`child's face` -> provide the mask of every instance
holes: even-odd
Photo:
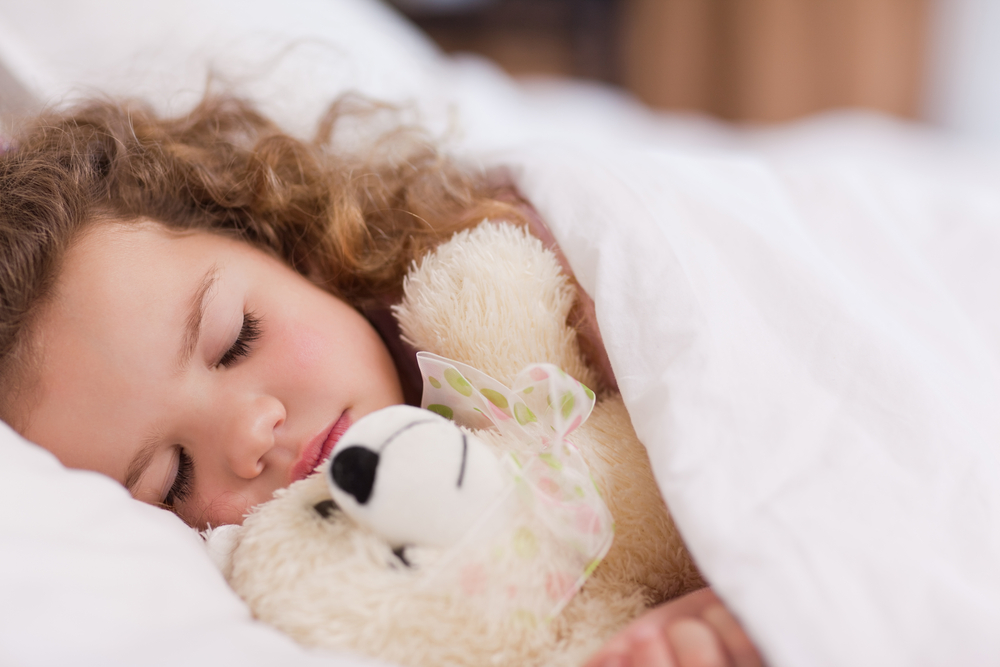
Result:
[[[43,312],[38,329],[41,357],[37,399],[30,406],[24,435],[52,451],[67,466],[99,471],[124,483],[139,500],[169,504],[193,526],[239,523],[247,509],[269,499],[274,491],[310,474],[346,427],[365,414],[403,400],[395,367],[379,336],[359,313],[273,258],[243,243],[202,232],[177,235],[153,223],[126,225],[107,223],[95,225],[69,250],[51,305]]]

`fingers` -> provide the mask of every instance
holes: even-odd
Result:
[[[666,640],[659,627],[653,626],[640,627],[633,640],[630,655],[632,660],[628,667],[677,667],[675,662],[672,658],[671,652]]]
[[[702,589],[649,611],[637,619],[616,636],[587,663],[585,667],[762,667],[763,663],[755,647],[740,625],[710,589]]]
[[[734,667],[719,639],[707,623],[696,618],[683,618],[664,628],[645,624],[628,633],[627,641],[616,640],[589,662],[586,667]]]
[[[721,603],[714,603],[702,611],[701,617],[713,628],[736,667],[763,667],[763,663],[755,647],[739,623]]]
[[[646,622],[646,614],[617,635],[586,663],[585,667],[679,667],[673,659],[660,625]]]
[[[674,660],[666,639],[659,628],[650,626],[629,633],[627,637],[620,635],[613,644],[610,644],[587,662],[585,667],[685,667]]]
[[[678,620],[666,628],[666,635],[680,667],[729,667],[731,664],[718,638],[712,628],[704,621],[692,618]]]

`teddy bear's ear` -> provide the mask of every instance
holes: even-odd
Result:
[[[582,358],[574,329],[567,324],[567,318],[575,302],[576,292],[555,256],[525,230],[511,224],[485,221],[474,229],[461,232],[429,253],[410,271],[404,282],[404,299],[393,310],[405,340],[419,350],[424,350],[471,365],[509,386],[518,372],[531,363],[547,362],[555,364],[588,386],[595,386],[595,375]]]

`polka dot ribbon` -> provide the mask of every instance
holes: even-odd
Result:
[[[595,404],[594,392],[553,364],[529,364],[515,378],[510,388],[471,366],[422,351],[416,355],[424,380],[422,406],[471,429],[495,429],[505,436],[504,464],[511,477],[509,491],[457,548],[442,576],[458,579],[447,583],[471,597],[479,597],[491,612],[506,608],[508,617],[530,623],[549,620],[561,611],[605,556],[613,540],[613,519],[578,448],[567,437],[588,418]]]

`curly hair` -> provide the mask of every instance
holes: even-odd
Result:
[[[11,138],[11,148],[0,156],[0,388],[0,416],[10,422],[13,397],[24,388],[32,355],[32,323],[52,290],[67,249],[84,229],[98,220],[134,221],[150,219],[175,230],[204,230],[231,235],[275,255],[316,284],[358,308],[386,302],[397,295],[409,264],[436,242],[489,216],[524,222],[520,207],[491,185],[484,174],[466,170],[440,153],[420,130],[400,126],[373,139],[363,150],[336,150],[334,140],[338,124],[364,116],[347,97],[331,105],[311,142],[292,138],[241,98],[209,95],[188,115],[163,119],[141,102],[96,101],[34,118]]]

